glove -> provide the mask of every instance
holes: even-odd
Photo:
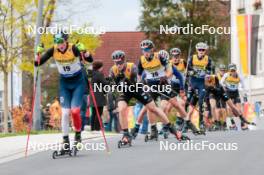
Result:
[[[85,45],[82,43],[78,42],[76,45],[77,49],[81,52],[87,51],[86,50]]]
[[[195,75],[194,74],[194,71],[190,71],[187,73],[191,76]]]
[[[42,54],[44,51],[44,45],[43,44],[39,44],[36,49],[36,53],[38,54]]]
[[[169,56],[168,52],[164,50],[160,50],[158,54],[158,56],[160,60],[166,62],[164,61],[168,61],[169,57]]]

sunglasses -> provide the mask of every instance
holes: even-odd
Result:
[[[198,49],[199,52],[204,52],[206,50],[204,49]]]
[[[115,61],[116,66],[117,65],[121,65],[124,64],[124,61]]]
[[[177,58],[177,60],[180,56],[180,54],[173,54],[172,56],[173,58]]]
[[[142,52],[150,52],[151,50],[151,48],[144,48],[143,47]]]
[[[55,36],[54,41],[54,43],[59,44],[60,44],[64,43],[64,39],[62,38],[56,38]]]

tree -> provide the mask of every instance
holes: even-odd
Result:
[[[8,105],[8,74],[12,71],[13,65],[17,65],[25,63],[25,54],[27,58],[31,58],[24,52],[28,51],[29,54],[33,55],[33,51],[32,46],[34,37],[28,37],[25,29],[27,24],[32,24],[35,22],[36,14],[36,7],[37,1],[31,0],[21,0],[17,1],[13,0],[5,0],[0,2],[0,63],[0,71],[3,75],[4,89],[4,132],[8,132],[8,118],[9,114]],[[51,19],[53,14],[53,8],[52,4],[55,5],[56,0],[50,0],[48,4],[52,5],[46,5],[45,10],[47,19]],[[27,61],[26,69],[30,70],[30,65]],[[32,63],[32,59],[26,59],[31,61]],[[24,68],[21,65],[20,68]]]
[[[141,0],[142,9],[142,14],[140,20],[140,24],[139,29],[146,32],[147,36],[154,41],[158,48],[163,48],[168,49],[172,47],[180,47],[186,57],[187,56],[190,40],[193,40],[193,44],[192,48],[194,48],[194,44],[200,41],[207,42],[210,46],[210,55],[216,60],[220,58],[228,59],[228,54],[229,44],[228,35],[212,35],[208,33],[202,34],[164,34],[166,33],[160,34],[160,25],[165,26],[171,27],[176,26],[184,27],[188,25],[193,25],[193,27],[199,27],[204,24],[208,25],[212,27],[225,26],[229,26],[229,17],[224,15],[228,13],[229,9],[229,2],[216,1],[212,1],[204,0],[205,1],[195,0]]]
[[[37,8],[38,0],[21,0],[17,1],[13,0],[6,0],[2,1],[0,0],[0,72],[3,72],[4,82],[4,132],[8,132],[8,75],[12,69],[13,65],[17,66],[27,75],[26,82],[23,82],[23,86],[25,86],[29,94],[32,94],[33,90],[33,77],[34,67],[33,63],[34,57],[34,35],[30,34],[27,29],[29,25],[34,26],[36,20],[37,12]],[[52,23],[57,5],[57,0],[48,0],[50,1],[45,1],[43,15],[43,27],[49,27]],[[89,50],[94,51],[97,46],[98,48],[100,42],[97,36],[91,35],[87,35],[83,36],[75,34],[72,39],[73,41],[79,40],[85,44]],[[53,35],[42,35],[41,40],[44,44],[46,48],[51,46],[53,43]],[[14,38],[14,42],[12,44],[12,38]],[[60,2],[64,2],[64,0],[59,0]]]

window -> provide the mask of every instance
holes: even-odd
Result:
[[[257,51],[257,72],[258,74],[264,72],[264,63],[262,49],[262,41],[260,38],[258,41],[257,48],[258,46]]]
[[[239,0],[239,9],[244,9],[245,7],[245,0]]]

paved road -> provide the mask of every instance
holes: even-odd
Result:
[[[191,136],[194,143],[200,143],[204,140],[215,143],[237,143],[238,151],[212,151],[208,150],[202,151],[171,151],[160,151],[160,141],[165,141],[161,139],[157,142],[151,142],[145,143],[142,136],[133,142],[133,147],[129,148],[118,149],[117,146],[118,137],[110,138],[109,141],[112,154],[108,154],[104,151],[81,151],[77,157],[69,157],[53,160],[51,157],[51,151],[48,151],[35,154],[27,158],[23,158],[6,163],[0,165],[0,175],[56,175],[61,174],[68,175],[88,174],[103,175],[107,174],[114,175],[133,175],[137,174],[154,175],[199,175],[225,175],[246,175],[250,174],[255,175],[260,175],[264,174],[264,130],[242,132],[220,132],[208,133],[207,136]],[[171,136],[167,141],[171,144],[177,143]],[[103,140],[98,140],[93,143],[101,143]]]

